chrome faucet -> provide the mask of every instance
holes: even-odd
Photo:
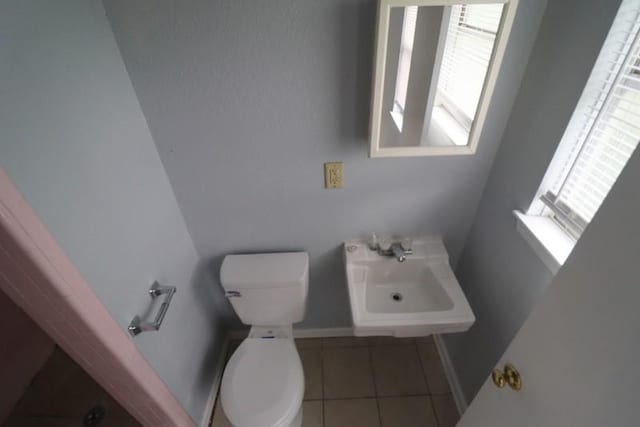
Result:
[[[395,257],[398,262],[404,262],[407,255],[412,255],[413,251],[411,247],[411,239],[402,239],[402,241],[393,242],[391,245],[385,244],[381,245],[377,240],[378,239],[374,235],[369,245],[369,249],[377,251],[380,256]],[[385,238],[382,242],[386,243]]]
[[[412,249],[408,249],[410,250],[406,252],[401,243],[395,243],[392,244],[390,249],[398,261],[399,262],[404,262],[406,259],[406,255],[408,255],[412,253]]]

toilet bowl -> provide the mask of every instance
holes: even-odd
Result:
[[[304,392],[304,376],[300,358],[292,338],[253,337],[257,335],[252,331],[249,338],[245,339],[231,357],[224,372],[221,390],[221,399],[223,410],[234,426],[251,427],[300,427],[302,420],[302,403]]]
[[[252,326],[249,335],[233,353],[224,371],[221,387],[221,401],[223,410],[234,427],[300,427],[302,423],[302,402],[304,394],[304,376],[301,361],[293,339],[292,324],[303,320],[308,287],[308,254],[301,252],[287,253],[238,255],[228,255],[223,262],[220,275],[222,285],[232,305],[242,322]]]

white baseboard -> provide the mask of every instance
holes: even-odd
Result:
[[[453,397],[460,415],[461,415],[466,411],[468,404],[465,397],[457,375],[445,344],[441,336],[439,335],[434,335],[434,339],[441,361],[453,395]]]
[[[227,334],[224,340],[217,366],[215,372],[214,379],[208,400],[206,405],[205,410],[199,425],[201,427],[208,427],[213,414],[213,412],[225,364],[226,356],[228,352],[231,339],[230,334]]]
[[[353,336],[353,328],[348,327],[346,328],[331,328],[309,329],[302,328],[298,329],[294,328],[293,333],[295,338],[321,338],[338,337]]]
[[[343,328],[320,328],[316,329],[296,328],[293,329],[293,334],[295,338],[321,338],[338,337],[353,336],[353,328],[349,327]],[[232,340],[240,340],[247,337],[249,329],[245,329],[239,330],[230,331],[228,335]]]

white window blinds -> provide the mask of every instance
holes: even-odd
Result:
[[[640,140],[640,43],[638,38],[640,26],[640,0],[624,0],[619,10],[558,150],[564,158],[555,176],[542,197],[543,202],[553,211],[556,217],[576,238],[591,220],[621,172]]]
[[[447,32],[442,64],[437,86],[441,104],[468,130],[471,126],[481,94],[486,76],[502,14],[503,4],[474,4],[472,5],[456,5],[452,6]]]

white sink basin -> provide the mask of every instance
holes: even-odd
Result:
[[[449,265],[447,252],[440,238],[426,237],[413,240],[413,255],[408,255],[403,263],[399,262],[393,257],[384,257],[369,249],[364,241],[346,241],[344,249],[347,279],[355,336],[383,335],[390,335],[401,337],[424,336],[434,334],[465,331],[474,323],[475,317]]]

